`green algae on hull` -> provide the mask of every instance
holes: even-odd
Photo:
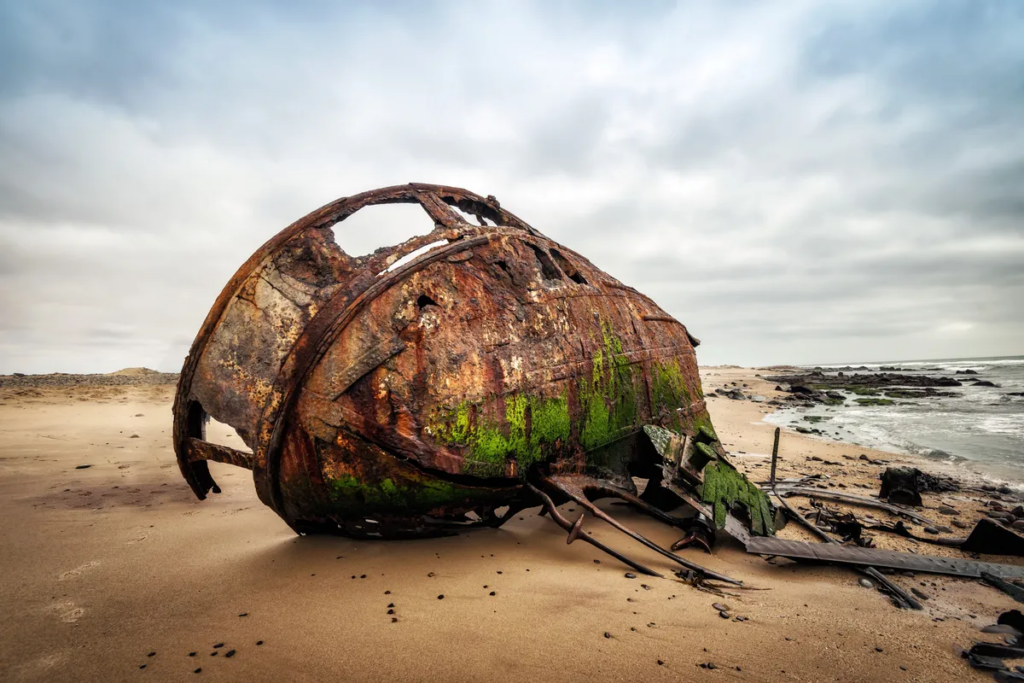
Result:
[[[583,447],[588,452],[610,443],[627,431],[635,429],[637,425],[637,394],[635,374],[632,362],[624,352],[621,340],[616,336],[610,324],[602,320],[602,347],[595,352],[592,358],[593,369],[590,378],[581,377],[578,383],[583,422],[580,432],[580,440]]]
[[[467,447],[464,472],[476,476],[504,476],[509,462],[515,461],[517,475],[523,479],[533,464],[556,456],[571,447],[570,440],[575,439],[584,452],[588,469],[605,469],[615,463],[625,464],[626,459],[616,446],[625,436],[638,431],[646,412],[647,398],[642,377],[610,323],[603,319],[600,324],[600,344],[591,355],[591,371],[575,378],[575,406],[571,406],[565,390],[555,398],[543,398],[525,393],[512,393],[504,397],[504,416],[495,396],[476,404],[464,401],[454,408],[440,411],[429,423],[428,431],[439,443]],[[702,396],[699,385],[689,388],[678,358],[651,362],[651,410],[653,422],[662,418],[674,429],[695,434],[702,428],[714,439],[714,430],[706,411],[689,416],[693,391],[699,400]]]
[[[506,461],[514,459],[517,463],[519,474],[523,478],[531,465],[544,458],[544,446],[555,447],[568,441],[570,432],[568,401],[564,395],[548,399],[522,395],[511,395],[505,398],[505,424],[496,423],[474,416],[473,406],[464,401],[444,419],[437,421],[430,431],[436,439],[444,443],[469,447],[471,457],[466,460],[467,472],[481,476],[500,476],[504,474]]]
[[[417,480],[414,486],[408,486],[397,483],[391,478],[385,478],[376,484],[362,482],[354,476],[345,474],[330,480],[332,496],[337,503],[365,511],[384,510],[413,509],[427,510],[437,507],[466,502],[474,498],[489,500],[493,498],[493,492],[487,489],[478,490],[461,486],[439,479],[427,479]]]

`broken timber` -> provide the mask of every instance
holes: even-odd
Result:
[[[819,544],[775,538],[751,537],[746,544],[747,552],[757,554],[861,566],[883,567],[900,570],[949,575],[970,578],[982,578],[982,572],[1003,579],[1024,578],[1024,566],[1009,565],[952,558],[928,556],[894,551],[828,544]]]

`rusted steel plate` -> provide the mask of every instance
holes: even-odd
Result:
[[[900,570],[952,575],[980,579],[983,572],[1005,579],[1024,578],[1024,566],[1019,566],[916,554],[833,544],[810,543],[773,538],[752,536],[744,542],[748,553],[845,564],[858,566],[883,567]]]

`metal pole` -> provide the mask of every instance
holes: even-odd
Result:
[[[774,442],[772,452],[771,470],[770,479],[770,483],[774,488],[776,476],[776,467],[778,454],[780,435],[780,428],[777,427],[774,434]]]

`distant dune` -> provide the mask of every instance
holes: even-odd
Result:
[[[153,375],[164,374],[154,370],[143,367],[134,367],[132,368],[126,368],[113,372],[107,374],[117,376],[130,376]]]

